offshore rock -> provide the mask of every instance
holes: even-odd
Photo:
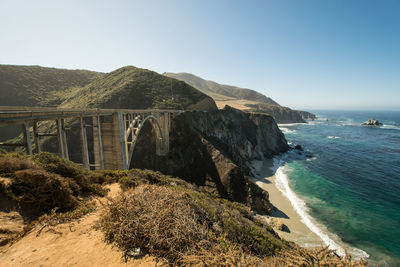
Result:
[[[362,124],[362,125],[371,126],[379,126],[383,124],[381,123],[377,120],[373,118],[370,118],[369,120],[363,123]]]
[[[131,167],[153,169],[182,178],[218,196],[249,205],[253,210],[269,212],[268,194],[249,180],[246,176],[251,175],[249,164],[251,160],[267,158],[288,150],[286,139],[271,116],[263,114],[256,114],[246,113],[228,106],[222,110],[204,112],[200,111],[185,112],[175,117],[171,122],[170,151],[167,156],[155,156],[154,134],[151,125],[145,125],[138,139],[134,153]]]

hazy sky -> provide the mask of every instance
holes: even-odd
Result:
[[[296,108],[305,108],[400,109],[400,0],[369,1],[331,0],[225,1],[221,0],[141,1],[83,1],[0,0],[0,64],[36,65],[77,69],[86,69],[108,72],[126,65],[132,65],[161,72],[188,72],[217,82],[251,88],[270,96],[280,104]]]

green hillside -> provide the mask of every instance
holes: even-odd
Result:
[[[213,81],[205,80],[192,74],[188,73],[173,73],[167,72],[163,75],[170,77],[180,80],[184,81],[192,86],[196,88],[204,93],[214,97],[213,93],[233,98],[250,100],[267,104],[280,106],[280,105],[270,98],[262,94],[250,89],[242,88],[234,86],[226,85],[219,84]]]
[[[26,66],[4,65],[0,65],[0,105],[17,106],[56,106],[60,104],[64,93],[68,88],[85,86],[96,78],[102,76],[102,73],[84,70],[72,70],[42,67],[38,66]]]
[[[164,109],[216,109],[215,103],[211,98],[184,82],[164,76],[152,71],[131,66],[127,66],[104,75],[95,80],[82,88],[76,88],[68,93],[60,107],[79,107],[83,108],[88,107],[108,108],[139,109],[153,108]]]

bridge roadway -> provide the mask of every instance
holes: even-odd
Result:
[[[128,169],[131,163],[134,149],[140,132],[145,122],[149,121],[152,125],[156,134],[156,155],[166,155],[169,151],[169,136],[171,125],[171,118],[184,111],[180,110],[136,109],[72,109],[64,108],[32,107],[0,106],[0,130],[10,125],[22,125],[23,142],[17,143],[0,143],[0,146],[24,146],[26,153],[31,155],[42,151],[41,139],[46,136],[56,136],[59,156],[63,158],[69,159],[67,140],[67,131],[79,130],[83,166],[88,169],[92,168],[97,169]],[[93,151],[88,151],[88,141],[87,128],[91,126],[93,133]],[[50,128],[49,123],[54,122],[55,129],[55,133],[41,132]],[[94,159],[94,163],[90,164],[89,154],[93,155]],[[79,127],[72,127],[68,129],[71,125],[76,125]],[[88,124],[89,119],[93,125]],[[47,126],[43,127],[45,120]]]

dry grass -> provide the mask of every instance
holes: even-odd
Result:
[[[264,262],[269,266],[343,266],[356,267],[367,266],[367,262],[362,260],[356,261],[352,260],[351,256],[347,255],[343,257],[338,256],[334,251],[328,249],[327,247],[317,248],[310,250],[304,248],[296,247],[294,249],[288,250],[283,250],[278,256],[267,258]]]
[[[235,267],[239,266],[244,267],[250,267],[259,266],[263,263],[261,259],[250,254],[244,252],[240,249],[231,247],[224,249],[219,246],[214,246],[210,249],[204,249],[202,248],[196,251],[194,251],[183,256],[182,259],[177,262],[177,265],[185,266],[198,267],[202,267],[206,266],[213,267]]]
[[[147,253],[166,259],[170,262],[175,262],[183,257],[183,255],[189,251],[201,247],[210,247],[209,234],[207,228],[204,224],[204,213],[196,206],[192,205],[187,194],[174,191],[167,188],[153,185],[142,185],[133,190],[122,194],[114,200],[112,199],[105,205],[105,209],[100,222],[100,227],[105,233],[106,240],[110,242],[114,242],[123,250],[127,253],[138,248]]]

